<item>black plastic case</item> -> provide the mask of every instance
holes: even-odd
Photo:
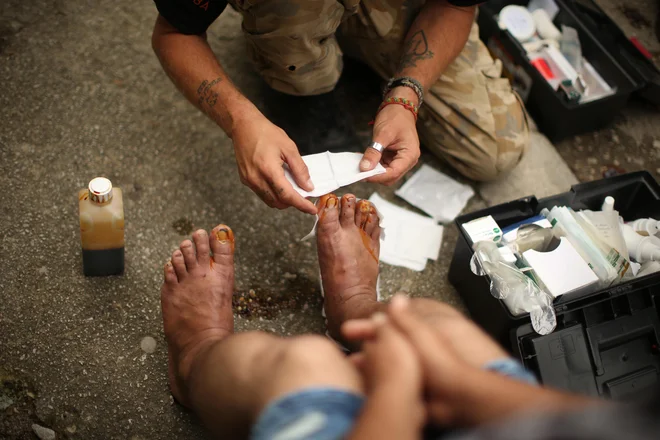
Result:
[[[660,272],[579,297],[566,296],[557,298],[554,303],[557,319],[557,328],[551,335],[541,336],[533,331],[529,315],[513,316],[502,302],[491,295],[488,278],[474,275],[469,267],[473,253],[469,238],[462,228],[462,224],[491,214],[502,228],[538,214],[544,208],[550,209],[556,205],[569,206],[576,210],[583,209],[599,210],[605,197],[615,197],[615,208],[626,221],[644,217],[660,218],[660,186],[648,172],[636,172],[607,179],[573,186],[569,192],[538,200],[532,196],[461,216],[456,219],[459,236],[449,272],[449,279],[462,297],[473,319],[530,369],[546,385],[594,396],[617,398],[638,397],[642,394],[658,391],[657,387],[660,382]]]
[[[602,10],[591,0],[555,0],[560,10],[554,22],[560,30],[562,24],[575,28],[578,32],[584,55],[610,86],[616,88],[616,94],[586,104],[570,103],[552,88],[526,57],[523,47],[508,31],[499,28],[496,16],[503,7],[509,4],[528,5],[528,0],[513,1],[491,0],[481,5],[479,15],[480,37],[497,57],[503,58],[505,69],[508,64],[512,82],[525,83],[524,88],[528,88],[528,93],[523,95],[528,110],[535,120],[541,131],[553,141],[558,141],[566,137],[598,129],[610,123],[623,108],[632,94],[637,92],[643,98],[660,106],[660,73],[652,62],[645,57]]]

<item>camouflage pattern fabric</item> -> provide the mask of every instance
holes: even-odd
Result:
[[[384,79],[390,78],[395,72],[407,31],[424,4],[422,0],[233,0],[232,4],[243,16],[243,27],[252,61],[267,83],[276,90],[293,95],[314,95],[332,91],[343,68],[342,57],[344,53],[365,63]],[[501,62],[493,60],[484,44],[479,40],[478,27],[475,22],[464,50],[425,95],[425,102],[419,112],[418,131],[422,144],[466,176],[476,180],[493,180],[518,164],[529,144],[529,127],[523,104],[506,79],[501,77]]]

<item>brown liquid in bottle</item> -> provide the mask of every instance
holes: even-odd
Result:
[[[81,238],[83,261],[83,271],[86,276],[100,276],[121,274],[124,270],[124,221],[123,198],[121,189],[112,187],[111,181],[104,178],[95,178],[89,183],[89,188],[80,190],[78,194]]]

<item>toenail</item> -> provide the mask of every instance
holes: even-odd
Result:
[[[364,213],[368,213],[370,211],[370,207],[368,203],[361,203],[360,206],[360,211]]]
[[[174,252],[174,256],[177,257],[181,256],[183,254],[178,250]]]
[[[216,232],[216,239],[222,243],[226,243],[228,241],[229,237],[229,231],[226,229],[221,229],[217,231]]]
[[[335,207],[337,203],[337,199],[334,197],[332,197],[327,200],[326,205],[327,208],[333,208]]]

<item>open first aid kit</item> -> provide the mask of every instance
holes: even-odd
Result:
[[[473,319],[513,354],[546,385],[588,395],[617,399],[640,398],[657,391],[660,380],[660,186],[648,172],[637,172],[573,186],[568,192],[541,199],[531,196],[458,217],[456,223],[459,234],[449,273],[449,279],[463,299]]]

